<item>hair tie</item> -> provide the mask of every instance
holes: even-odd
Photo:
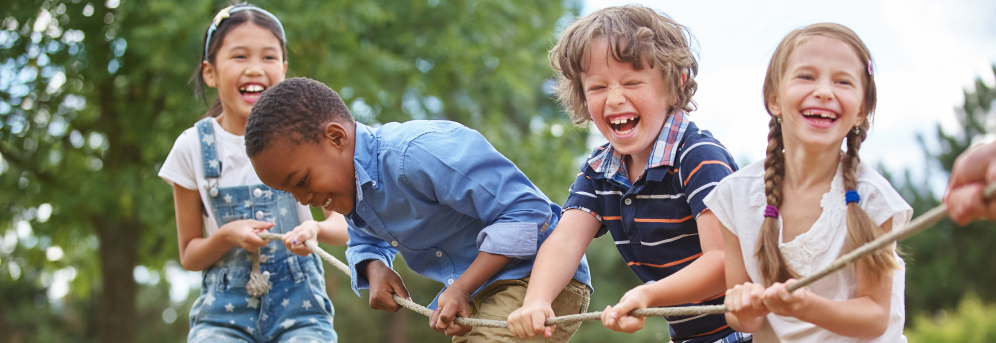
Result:
[[[232,13],[244,10],[254,10],[268,16],[275,21],[280,29],[280,38],[286,42],[286,37],[284,29],[280,21],[271,13],[258,7],[250,6],[235,7],[234,5],[225,8],[218,12],[214,18],[211,25],[208,29],[204,47],[204,56],[205,62],[208,58],[209,44],[210,44],[212,35],[217,29],[223,20],[229,18]]]
[[[867,71],[869,76],[870,76],[874,75],[873,71],[873,67],[871,59],[869,59],[867,67]]]
[[[854,190],[850,190],[846,192],[845,196],[846,200],[846,204],[853,203],[851,202],[857,203],[860,201],[860,197],[858,193]]]
[[[769,205],[767,205],[765,209],[764,216],[765,217],[778,218],[779,216],[779,212],[777,208],[773,206]]]

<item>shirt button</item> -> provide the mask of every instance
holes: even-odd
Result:
[[[261,190],[258,188],[253,191],[253,195],[256,197],[258,197],[262,196],[262,190]]]
[[[625,205],[631,205],[632,203],[632,199],[630,198],[626,198],[624,201]]]
[[[257,211],[255,214],[256,219],[258,220],[262,220],[264,216],[264,213],[261,211]]]
[[[377,182],[376,181],[372,181],[372,186],[376,186],[377,184]]]
[[[436,254],[437,257],[442,257],[442,255],[443,255],[441,251],[437,251]]]
[[[446,283],[451,285],[454,281],[454,279],[450,278],[452,279],[448,279],[447,281],[448,282]]]
[[[396,241],[392,241],[391,244],[394,247],[396,247],[400,244]]]

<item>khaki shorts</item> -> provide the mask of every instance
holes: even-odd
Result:
[[[472,318],[499,320],[505,321],[509,315],[523,305],[529,278],[496,281],[480,292],[470,302],[470,313]],[[530,338],[516,338],[507,328],[495,328],[475,327],[466,336],[456,336],[451,340],[455,343],[477,342],[567,342],[577,330],[581,323],[570,324],[557,326],[551,339],[547,340],[541,335]],[[586,285],[576,280],[572,279],[566,287],[555,299],[552,304],[552,309],[557,316],[585,313],[589,305],[590,293]]]

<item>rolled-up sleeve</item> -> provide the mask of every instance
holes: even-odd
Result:
[[[553,215],[552,204],[513,163],[498,152],[476,131],[463,127],[458,127],[450,130],[426,134],[412,141],[405,151],[402,166],[402,178],[407,186],[442,204],[446,205],[465,215],[477,218],[488,224],[477,236],[477,246],[480,251],[521,259],[532,259],[538,250],[537,243],[541,230],[546,230]]]
[[[349,239],[347,245],[346,256],[350,266],[351,274],[351,286],[355,293],[360,296],[359,289],[369,289],[369,281],[358,272],[356,266],[360,263],[367,260],[378,260],[393,268],[393,261],[398,251],[382,239],[369,235],[358,229],[351,227],[348,231]]]

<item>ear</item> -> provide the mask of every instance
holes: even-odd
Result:
[[[339,123],[331,120],[325,127],[323,133],[325,142],[340,151],[345,149],[349,145],[350,135],[348,131]]]
[[[212,88],[216,88],[216,79],[215,70],[212,64],[206,61],[202,61],[202,69],[201,73],[206,85]]]
[[[283,66],[283,74],[285,77],[288,69],[288,62],[286,61],[284,61]]]
[[[779,116],[783,113],[781,113],[781,108],[780,104],[776,101],[772,102],[769,102],[767,108],[768,106],[768,112],[774,116]]]
[[[681,76],[681,87],[683,91],[685,88],[685,84],[687,80],[687,75],[686,73],[682,73]]]

